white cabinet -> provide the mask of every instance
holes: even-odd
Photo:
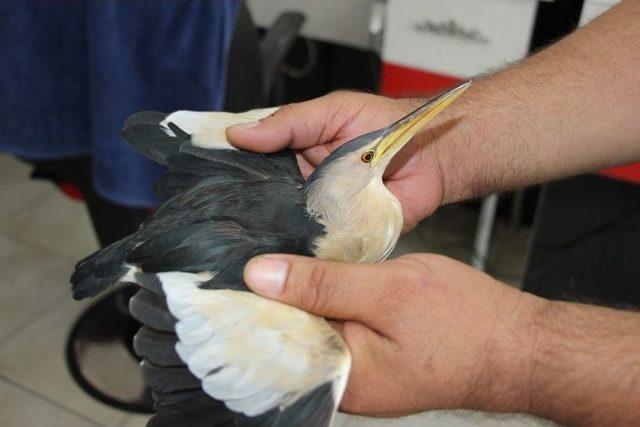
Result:
[[[383,50],[383,58],[385,62],[455,77],[464,78],[483,73],[524,57],[528,52],[538,2],[531,0],[388,0]]]
[[[580,25],[584,25],[610,8],[619,2],[619,0],[585,0],[580,21]]]

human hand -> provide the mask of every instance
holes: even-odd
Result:
[[[245,268],[244,281],[256,293],[300,308],[323,317],[337,320],[343,337],[353,355],[352,368],[341,409],[346,412],[376,416],[397,416],[431,409],[464,408],[497,411],[526,411],[530,392],[531,356],[534,344],[536,315],[545,307],[546,301],[503,284],[462,263],[437,255],[413,254],[375,265],[334,263],[292,255],[267,255],[252,259]]]
[[[396,100],[376,95],[341,91],[302,103],[286,105],[272,115],[258,122],[228,127],[227,134],[229,141],[240,148],[261,152],[273,152],[289,148],[297,150],[298,160],[303,176],[308,177],[327,155],[336,148],[362,134],[385,127],[412,111],[424,101],[418,100]],[[390,191],[398,198],[402,205],[405,231],[412,228],[441,205],[443,197],[443,179],[437,159],[425,140],[409,143],[394,159],[385,174],[385,182]],[[433,132],[432,128],[425,133]]]

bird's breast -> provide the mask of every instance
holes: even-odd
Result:
[[[398,200],[380,183],[373,182],[349,200],[344,200],[341,207],[339,202],[334,211],[318,220],[325,227],[325,233],[317,238],[314,243],[314,255],[321,259],[334,261],[367,263],[378,262],[385,259],[391,252],[395,246],[400,235],[403,223],[401,206]]]

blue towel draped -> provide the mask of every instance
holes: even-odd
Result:
[[[94,184],[99,193],[118,204],[135,207],[154,206],[158,201],[153,191],[153,184],[162,172],[161,167],[132,151],[119,135],[123,122],[128,115],[140,110],[156,110],[168,112],[181,109],[206,110],[220,109],[223,104],[227,53],[239,0],[132,0],[122,1],[100,0],[71,0],[62,2],[45,0],[0,1],[0,150],[28,159],[47,160],[89,155],[93,158]]]

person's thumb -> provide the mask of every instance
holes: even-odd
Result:
[[[229,126],[226,130],[226,136],[230,143],[239,148],[251,151],[268,153],[280,151],[287,148],[300,149],[308,148],[328,141],[324,139],[332,137],[325,127],[335,127],[335,123],[328,123],[327,119],[329,111],[336,107],[326,96],[312,100],[283,106],[271,115],[257,121]]]
[[[380,264],[376,265],[364,264],[351,264],[323,261],[312,258],[290,255],[273,254],[258,256],[249,261],[244,270],[244,280],[248,287],[257,294],[294,306],[323,317],[342,320],[357,320],[366,323],[376,322],[367,314],[372,312],[372,307],[379,307],[387,299],[388,293],[393,292],[391,270]]]

